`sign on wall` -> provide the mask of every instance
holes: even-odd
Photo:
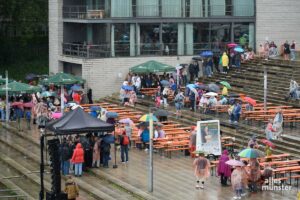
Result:
[[[197,124],[197,128],[196,147],[196,151],[204,151],[206,154],[221,155],[221,143],[220,128],[220,124],[219,120],[210,120],[208,121],[198,121]]]

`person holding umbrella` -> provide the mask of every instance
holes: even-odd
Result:
[[[204,185],[205,181],[210,175],[210,164],[209,160],[204,157],[204,152],[196,152],[196,154],[199,154],[199,157],[194,160],[193,165],[194,169],[194,173],[197,179],[196,189],[200,189],[198,188],[204,189]],[[199,185],[200,183],[201,181],[201,185]]]
[[[180,91],[175,97],[174,102],[175,100],[176,114],[176,118],[182,117],[181,116],[181,110],[183,106],[184,102],[184,100],[185,96],[184,96],[182,91]]]

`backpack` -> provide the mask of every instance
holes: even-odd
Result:
[[[127,135],[125,135],[124,134],[123,139],[122,145],[128,145],[129,143],[129,139]]]

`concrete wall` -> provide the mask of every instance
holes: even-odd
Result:
[[[264,43],[267,37],[269,41],[275,41],[275,43],[279,45],[283,43],[286,39],[291,43],[292,39],[299,43],[300,41],[300,11],[299,13],[300,7],[300,0],[256,0],[256,7],[257,11],[256,13],[257,17],[256,28],[256,44],[257,50],[260,43]],[[299,49],[299,47],[296,43],[296,48]]]
[[[178,61],[176,56],[174,57],[139,57],[117,58],[95,59],[82,59],[84,60],[77,59],[73,59],[69,57],[61,57],[61,61],[73,63],[82,64],[82,76],[86,81],[86,88],[91,87],[93,90],[93,98],[95,99],[109,95],[115,92],[119,92],[121,86],[128,72],[130,67],[131,67],[150,60],[154,60],[174,66],[175,66],[179,63],[190,63],[192,56],[185,56],[179,57]]]
[[[49,0],[49,5],[48,3],[49,9],[49,40],[49,73],[54,73],[58,72],[62,70],[62,64],[59,60],[59,56],[61,55],[62,51],[63,32],[62,11],[62,1],[60,0]]]

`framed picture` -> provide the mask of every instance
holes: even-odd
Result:
[[[221,155],[221,143],[220,128],[220,124],[219,120],[210,120],[208,121],[198,121],[197,124],[197,128],[196,147],[196,151],[204,151],[206,154]]]

